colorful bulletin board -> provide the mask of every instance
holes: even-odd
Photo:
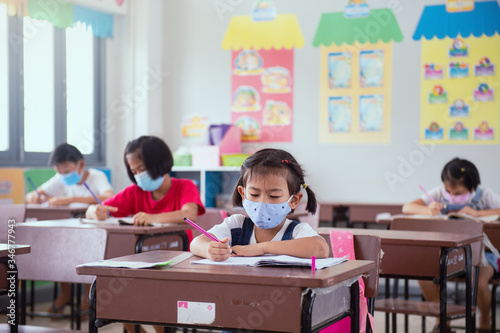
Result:
[[[23,168],[0,168],[0,204],[4,203],[8,203],[21,204],[24,202],[24,187]]]
[[[421,51],[421,113],[420,136],[422,143],[432,142],[446,144],[499,144],[498,134],[500,119],[500,100],[498,95],[500,91],[500,35],[500,10],[497,1],[476,2],[473,11],[449,13],[444,5],[425,7],[413,38],[418,41],[423,37]]]
[[[319,141],[323,143],[389,143],[391,130],[392,49],[392,41],[401,41],[403,37],[396,19],[391,9],[372,9],[368,17],[356,18],[346,18],[344,12],[328,13],[322,14],[312,46],[321,47],[321,88]]]
[[[277,15],[273,21],[253,21],[251,16],[236,16],[232,18],[222,44],[224,50],[232,49],[231,73],[232,77],[231,100],[231,122],[242,129],[243,134],[242,141],[265,142],[291,142],[293,137],[293,111],[294,47],[301,48],[304,44],[304,39],[295,15],[291,14]]]

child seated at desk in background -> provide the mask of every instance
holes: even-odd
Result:
[[[50,179],[38,188],[39,196],[34,190],[26,195],[25,199],[26,203],[42,203],[48,200],[50,206],[67,205],[71,203],[86,203],[90,204],[97,203],[95,199],[83,184],[84,181],[101,201],[106,199],[113,195],[113,191],[106,175],[102,171],[91,168],[87,170],[85,167],[85,162],[82,153],[74,146],[66,143],[62,143],[56,147],[49,157],[49,165],[54,167],[57,173]]]
[[[204,214],[205,209],[201,201],[197,187],[191,180],[174,178],[169,175],[173,166],[173,157],[169,148],[163,140],[154,136],[142,136],[126,144],[124,160],[128,175],[133,184],[127,187],[112,197],[104,201],[102,205],[92,205],[87,209],[86,216],[91,219],[104,220],[108,217],[108,212],[115,217],[126,217],[133,214],[134,220],[134,225],[147,225],[153,223],[185,223],[183,218],[187,217],[194,221],[198,215]],[[130,333],[134,332],[134,324],[124,324],[125,329]],[[155,332],[163,332],[163,327],[154,326]],[[187,230],[188,238],[192,240],[192,230]],[[140,332],[147,332],[141,327]]]
[[[436,187],[429,191],[429,195],[433,198],[433,202],[425,195],[418,199],[403,206],[403,214],[419,214],[432,216],[456,211],[476,217],[500,214],[500,197],[490,190],[479,187],[480,181],[479,172],[473,163],[463,159],[455,158],[446,164],[441,173],[442,186]],[[488,282],[498,268],[496,256],[490,252],[485,253],[483,245],[481,265],[479,273],[477,303],[480,313],[479,330],[485,332],[489,331],[491,324],[491,293],[488,286]],[[429,301],[439,301],[439,293],[438,286],[431,281],[419,281],[423,296]],[[492,244],[486,244],[491,248]]]
[[[92,205],[87,209],[86,216],[91,219],[104,220],[108,217],[108,212],[115,217],[125,217],[133,215],[135,225],[147,225],[153,223],[185,223],[182,218],[186,217],[194,221],[198,215],[204,214],[205,209],[201,201],[197,187],[191,180],[174,178],[169,175],[173,165],[173,157],[170,150],[164,141],[157,137],[151,136],[142,136],[126,144],[124,156],[125,164],[129,178],[134,183],[103,202],[103,205]]]
[[[208,231],[222,242],[211,241],[206,235],[201,235],[195,238],[191,244],[191,253],[216,261],[223,261],[228,259],[233,251],[239,256],[257,256],[265,254],[286,255],[307,258],[314,256],[321,258],[327,257],[329,253],[329,247],[325,240],[320,236],[306,223],[301,223],[287,219],[287,215],[296,208],[303,195],[300,191],[303,187],[307,193],[307,210],[315,214],[317,203],[313,191],[306,185],[302,168],[291,154],[279,149],[263,149],[247,158],[240,169],[240,177],[232,197],[234,206],[239,207],[243,206],[249,217],[239,214],[232,215]]]
[[[25,199],[27,203],[42,203],[48,200],[50,206],[67,205],[71,203],[96,203],[96,200],[83,184],[85,182],[100,200],[104,200],[113,195],[113,191],[106,175],[102,171],[94,169],[86,169],[84,159],[82,153],[74,146],[63,142],[54,149],[49,158],[49,165],[54,167],[57,173],[50,179],[38,188],[39,195],[34,191],[27,194]],[[61,283],[61,291],[48,312],[61,314],[71,298],[71,289],[69,283]],[[87,310],[88,306],[85,297],[82,306],[82,310]],[[91,285],[87,285],[85,291],[86,295]]]

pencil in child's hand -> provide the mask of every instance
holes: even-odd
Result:
[[[87,184],[86,182],[83,182],[83,184],[90,193],[94,198],[97,202],[99,204],[103,206],[103,203],[101,201],[94,193]],[[107,211],[108,216],[111,214],[109,213],[111,212]]]
[[[419,187],[423,192],[429,199],[431,202],[435,202],[435,201],[424,188],[420,185],[419,186]]]
[[[35,191],[38,196],[41,201],[42,199],[42,197],[40,193],[37,189],[37,188],[34,184],[32,180],[29,176],[26,176],[27,180],[31,186],[34,191]]]
[[[213,241],[217,242],[222,243],[222,242],[199,226],[196,223],[185,217],[184,216],[184,221],[185,221],[196,229],[203,234]],[[232,249],[232,254],[236,254]]]

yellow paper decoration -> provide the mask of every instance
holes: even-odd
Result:
[[[250,16],[233,16],[230,23],[221,46],[225,50],[231,49],[235,50],[252,48],[257,50],[262,49],[268,50],[272,48],[279,50],[284,49],[301,48],[304,44],[304,39],[295,14],[282,14],[276,16],[275,20],[271,21],[266,21],[254,22]]]
[[[1,5],[2,4],[6,4],[8,9],[7,13],[8,13],[9,16],[13,16],[17,15],[19,17],[29,16],[29,14],[27,0],[0,0]]]

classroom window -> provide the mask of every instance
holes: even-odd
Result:
[[[8,27],[7,12],[7,6],[0,4],[0,119],[4,120],[6,121],[0,121],[0,151],[6,151],[9,147],[9,120],[8,107],[9,103],[8,98],[8,47],[7,31]]]
[[[27,152],[44,152],[49,153],[54,149],[55,143],[55,132],[54,83],[54,29],[52,25],[44,21],[40,21],[25,17],[23,27],[24,65],[23,63],[24,75],[24,149]]]
[[[85,156],[88,165],[104,165],[105,138],[99,126],[104,123],[104,99],[103,88],[105,84],[105,40],[95,37],[90,27],[77,23],[72,28],[64,29],[55,28],[52,24],[27,17],[21,18],[8,16],[6,6],[0,4],[0,166],[46,166],[50,154],[56,145],[65,141],[78,147]]]
[[[94,69],[94,42],[91,27],[87,28],[84,24],[77,23],[74,28],[70,28],[66,29],[66,73],[67,77],[66,81],[67,87],[67,141],[81,150],[83,154],[91,154],[94,150]]]

